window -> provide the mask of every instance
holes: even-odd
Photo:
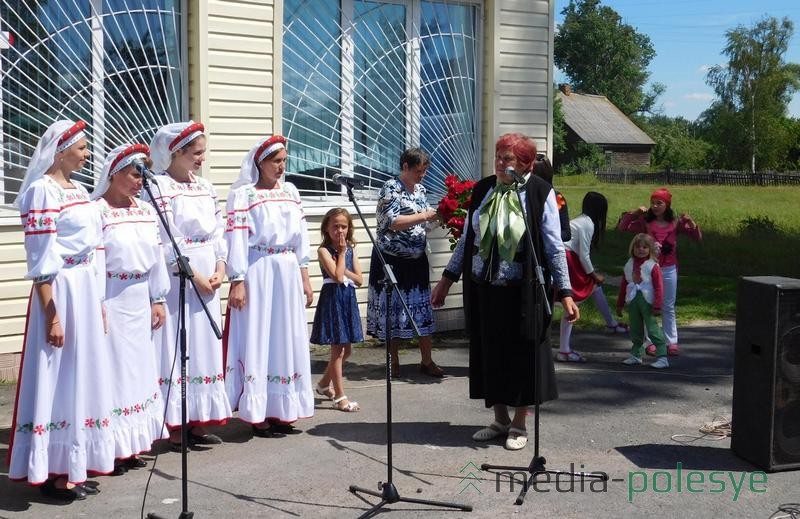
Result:
[[[293,173],[292,180],[305,196],[339,195],[341,188],[328,182],[335,173],[361,178],[369,189],[377,189],[399,170],[398,159],[405,147],[420,146],[431,154],[432,162],[425,183],[432,195],[443,193],[443,177],[452,173],[462,178],[479,178],[478,70],[480,4],[473,2],[402,0],[286,0],[284,7],[283,68],[283,133],[289,140],[289,171]]]
[[[90,188],[102,168],[105,153],[116,145],[131,141],[148,143],[158,126],[180,119],[185,112],[181,63],[182,57],[181,0],[67,0],[55,2],[32,2],[24,0],[3,0],[0,29],[13,35],[13,44],[0,49],[0,122],[0,142],[3,152],[0,158],[0,185],[5,205],[13,202],[31,155],[42,133],[55,120],[64,118],[86,120],[92,155],[89,166],[75,177]]]

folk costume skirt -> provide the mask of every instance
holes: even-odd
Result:
[[[125,275],[123,280],[119,275],[107,276],[105,305],[109,328],[107,336],[113,376],[111,381],[112,411],[114,426],[115,456],[122,459],[150,450],[153,442],[169,436],[166,427],[162,427],[164,402],[158,383],[157,357],[151,326],[151,311],[147,275],[137,278]]]
[[[595,280],[591,275],[587,274],[576,253],[570,250],[566,250],[566,257],[571,286],[573,293],[573,298],[576,303],[580,303],[589,297],[595,289]]]
[[[100,474],[113,472],[115,451],[113,430],[112,399],[109,390],[113,376],[102,323],[100,294],[95,267],[91,262],[61,269],[52,282],[53,299],[64,334],[64,346],[59,348],[48,345],[45,318],[36,291],[32,290],[27,317],[22,361],[9,449],[9,480],[26,480],[32,484],[41,484],[54,475],[65,475],[72,484],[85,481],[88,473]]]
[[[384,253],[385,259],[392,268],[398,283],[397,289],[406,301],[412,316],[408,316],[396,292],[392,292],[391,307],[387,311],[385,285],[382,283],[384,272],[377,252],[373,249],[370,265],[367,314],[367,331],[369,335],[382,340],[386,339],[386,312],[390,313],[392,326],[391,335],[392,339],[410,339],[417,336],[411,323],[413,319],[420,331],[421,336],[429,336],[436,330],[431,302],[429,261],[424,253],[418,258],[404,258]]]
[[[299,264],[294,252],[270,254],[250,249],[249,266],[245,276],[246,306],[240,310],[229,308],[225,386],[231,407],[238,408],[240,420],[251,423],[262,423],[266,418],[288,423],[314,415],[314,398],[311,380],[310,359],[305,300]]]
[[[215,336],[202,307],[193,288],[187,282],[186,291],[186,328],[188,360],[186,385],[187,401],[187,420],[192,425],[223,425],[232,414],[225,392],[222,344]],[[179,277],[171,274],[171,286],[167,298],[167,318],[164,325],[155,334],[156,348],[159,366],[159,383],[166,407],[166,423],[171,429],[181,425],[181,377],[179,332]],[[184,250],[192,268],[206,276],[211,276],[217,266],[212,242],[207,242]],[[201,296],[219,327],[221,319],[219,290],[212,295]]]

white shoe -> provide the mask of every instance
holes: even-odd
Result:
[[[623,364],[630,365],[641,365],[642,363],[642,359],[633,355],[630,355],[629,357],[624,360],[623,359]]]
[[[508,450],[520,450],[524,448],[527,444],[528,439],[526,430],[513,427],[511,427],[508,432],[508,436],[505,443],[505,448]]]
[[[669,363],[667,357],[658,357],[654,362],[650,364],[651,369],[652,368],[659,369],[669,368]]]

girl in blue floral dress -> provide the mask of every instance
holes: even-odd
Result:
[[[334,408],[347,412],[360,411],[359,403],[349,400],[344,393],[342,368],[344,361],[351,355],[351,343],[364,341],[355,288],[362,285],[363,279],[359,262],[354,250],[353,227],[351,215],[344,208],[334,208],[327,212],[321,224],[322,244],[318,249],[318,257],[323,277],[323,285],[315,315],[311,338],[311,343],[331,345],[331,356],[323,376],[315,391],[320,395],[332,398]]]

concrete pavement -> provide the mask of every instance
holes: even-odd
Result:
[[[502,443],[476,444],[470,436],[493,419],[481,402],[467,399],[467,350],[463,336],[453,333],[437,336],[435,358],[449,375],[441,381],[418,374],[419,355],[414,349],[401,351],[404,378],[393,384],[394,483],[404,497],[466,503],[475,507],[471,514],[405,503],[390,505],[391,517],[493,517],[516,514],[521,517],[770,517],[782,503],[799,502],[798,471],[763,475],[729,451],[730,440],[699,439],[685,444],[674,440],[673,435],[701,436],[697,429],[717,417],[730,418],[733,372],[733,325],[690,327],[680,329],[683,355],[670,359],[673,367],[659,372],[646,366],[629,367],[621,364],[630,347],[627,337],[576,330],[572,344],[590,360],[584,364],[557,364],[560,398],[542,406],[540,446],[549,469],[603,471],[612,479],[605,484],[561,480],[536,484],[521,507],[513,504],[520,486],[511,491],[508,477],[479,469],[482,463],[527,465],[533,454],[533,438],[526,449],[514,453],[503,449]],[[376,489],[379,481],[387,481],[386,419],[383,350],[378,347],[356,348],[345,368],[347,394],[364,408],[354,415],[330,409],[330,401],[318,401],[315,417],[297,423],[303,434],[267,439],[253,438],[247,426],[236,420],[216,431],[225,441],[225,445],[189,454],[189,509],[197,517],[357,517],[378,500],[364,499],[347,491],[350,484]],[[33,487],[8,482],[4,464],[0,476],[0,517],[139,517],[149,470],[138,470],[119,477],[98,477],[102,493],[68,505],[49,502]],[[160,449],[144,509],[171,518],[180,514],[180,455]],[[0,387],[0,456],[5,459],[14,387]],[[314,349],[311,366],[316,380],[326,365],[327,349]]]

